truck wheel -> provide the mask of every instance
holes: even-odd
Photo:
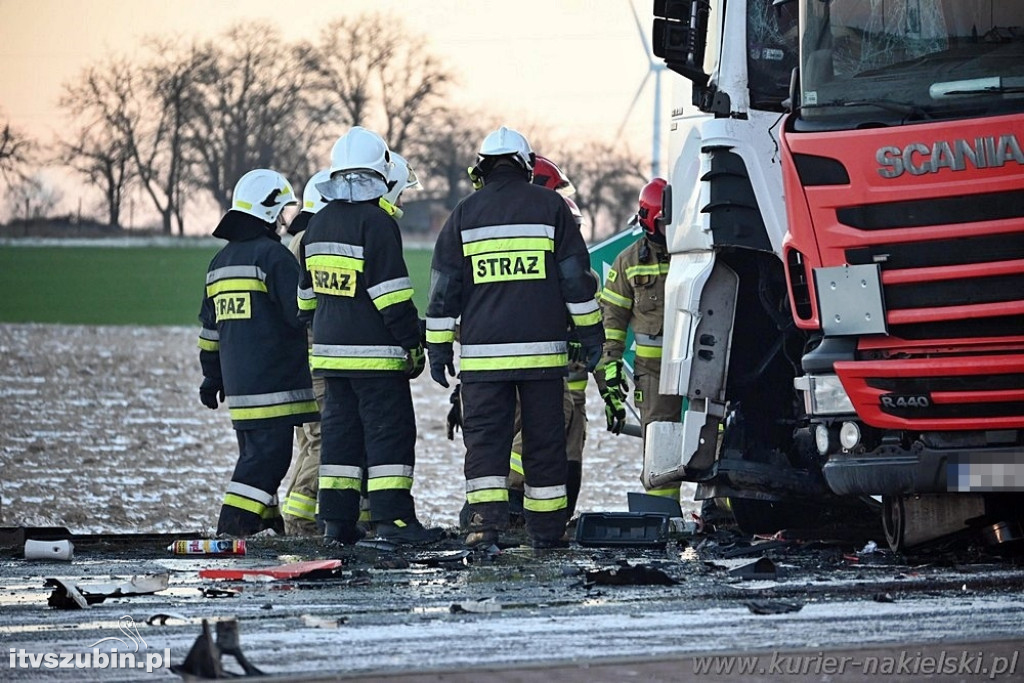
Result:
[[[885,536],[890,549],[894,552],[902,552],[905,548],[906,514],[901,496],[886,495],[882,497],[882,523]]]

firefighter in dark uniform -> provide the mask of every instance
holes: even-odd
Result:
[[[301,240],[302,280],[298,293],[299,307],[312,323],[313,341],[311,363],[314,374],[326,378],[322,419],[318,503],[327,543],[353,544],[364,537],[357,524],[360,514],[360,496],[365,473],[371,520],[379,537],[400,544],[420,544],[440,539],[441,529],[425,529],[417,519],[411,490],[414,476],[416,428],[409,381],[423,371],[425,362],[420,325],[397,222],[378,202],[388,191],[392,164],[386,143],[377,134],[355,126],[333,146],[330,181],[317,186],[328,203],[311,219]]]
[[[259,168],[244,175],[234,187],[231,207],[212,234],[229,242],[213,258],[207,271],[205,296],[201,305],[200,360],[204,378],[200,388],[200,399],[208,408],[217,409],[218,400],[227,404],[238,441],[239,457],[223,501],[216,533],[242,538],[268,528],[284,532],[276,494],[291,462],[293,427],[319,419],[308,363],[305,326],[299,319],[294,294],[300,275],[298,263],[276,234],[283,207],[296,201],[289,183],[278,172]]]
[[[530,182],[535,157],[524,136],[504,126],[486,136],[471,174],[483,187],[459,203],[442,228],[434,249],[427,319],[427,338],[432,378],[447,388],[447,375],[455,376],[453,345],[457,318],[460,322],[463,435],[466,448],[465,471],[469,512],[467,546],[493,544],[509,522],[508,472],[517,392],[520,400],[523,435],[524,511],[527,532],[535,548],[563,546],[567,519],[566,454],[562,406],[567,362],[567,332],[573,323],[587,351],[589,369],[596,367],[604,337],[586,245],[567,204],[560,195]]]
[[[607,274],[605,285],[600,295],[606,338],[603,361],[606,385],[602,392],[605,402],[609,431],[619,434],[625,422],[625,408],[623,402],[628,387],[622,362],[628,328],[632,328],[636,345],[634,402],[641,414],[641,434],[645,439],[648,425],[652,422],[678,422],[681,418],[682,400],[680,396],[659,394],[659,387],[663,340],[665,285],[669,268],[669,256],[666,244],[662,207],[664,190],[667,184],[663,178],[655,178],[643,187],[639,195],[636,219],[644,230],[643,237],[624,249],[616,258]],[[646,491],[651,494],[678,500],[680,495],[679,483]]]

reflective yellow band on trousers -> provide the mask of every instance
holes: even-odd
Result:
[[[287,515],[298,518],[311,521],[315,521],[316,507],[317,503],[316,499],[297,492],[292,492],[286,497],[282,512]]]
[[[561,367],[566,365],[568,361],[567,353],[533,356],[482,358],[471,358],[461,357],[461,371],[487,371],[533,369],[538,368]]]
[[[413,483],[413,467],[406,465],[378,465],[367,468],[367,491],[398,490],[410,490]]]
[[[223,500],[223,505],[239,508],[262,517],[267,509],[267,506],[262,503],[231,493],[226,493]]]
[[[568,508],[567,497],[563,496],[559,498],[538,500],[524,496],[523,508],[528,511],[535,512],[552,512]]]
[[[466,499],[468,503],[472,504],[494,502],[506,502],[509,500],[507,487],[502,489],[489,489],[477,491],[467,492]]]
[[[320,489],[341,490],[353,490],[357,492],[361,491],[362,487],[361,478],[355,478],[319,475],[318,484]]]
[[[662,347],[640,346],[642,345],[637,344],[635,353],[637,357],[656,359],[660,359],[662,356]]]
[[[306,413],[314,413],[318,411],[318,403],[314,400],[304,402],[253,408],[229,408],[231,420],[249,420],[273,418]]]
[[[521,475],[524,473],[521,454],[514,451],[512,451],[510,457],[510,469],[515,472]]]

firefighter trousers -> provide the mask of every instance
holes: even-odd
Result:
[[[287,487],[282,509],[286,533],[290,535],[312,535],[316,533],[316,510],[321,443],[321,422],[311,422],[295,427],[295,435],[298,452]],[[324,390],[324,379],[316,376],[313,380],[314,395],[322,411],[323,406]]]
[[[217,533],[240,537],[249,536],[270,527],[280,534],[284,529],[279,507],[277,493],[283,479],[288,470],[292,454],[293,425],[284,423],[277,426],[251,429],[235,430],[240,454],[225,494],[218,521]]]
[[[411,492],[415,459],[416,427],[409,380],[399,372],[384,376],[360,378],[326,376],[324,404],[321,419],[321,451],[318,498],[320,520],[353,529],[360,517],[360,499],[365,475],[371,522],[396,521],[411,522],[416,520],[414,501]]]
[[[513,438],[517,391],[519,398],[523,436],[524,514],[528,535],[535,540],[558,540],[564,534],[567,518],[567,499],[566,484],[567,468],[565,428],[563,413],[564,379],[482,382],[462,382],[463,434],[466,447],[465,470],[470,531],[500,531],[507,528],[509,519],[507,477],[509,473],[509,459]]]

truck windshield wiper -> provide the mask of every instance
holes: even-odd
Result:
[[[1005,78],[1001,77],[988,77],[974,79],[934,83],[929,88],[929,95],[934,99],[940,99],[950,97],[992,94],[1024,93],[1024,77]]]
[[[849,100],[838,99],[827,102],[814,104],[813,107],[841,107],[870,106],[897,113],[907,116],[913,116],[924,119],[929,119],[932,117],[924,109],[916,105],[885,99],[871,99]]]

